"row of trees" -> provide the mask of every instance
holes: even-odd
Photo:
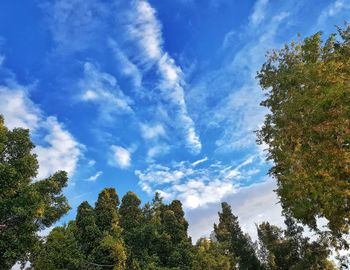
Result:
[[[104,269],[124,270],[224,270],[241,269],[248,270],[271,269],[335,269],[334,265],[328,260],[329,250],[325,242],[320,239],[316,241],[311,241],[303,236],[303,228],[297,225],[291,217],[286,220],[287,229],[283,230],[266,222],[258,226],[259,244],[251,242],[250,237],[241,230],[237,217],[232,214],[231,207],[226,203],[222,203],[222,210],[219,214],[219,223],[214,225],[214,231],[212,239],[201,238],[194,247],[187,233],[188,224],[184,216],[184,212],[180,201],[175,200],[165,205],[157,193],[151,204],[146,204],[141,208],[141,202],[137,195],[131,192],[125,194],[120,205],[118,196],[115,190],[110,188],[102,190],[94,207],[84,201],[78,208],[76,219],[64,226],[53,229],[45,241],[41,242],[31,257],[32,268],[38,270],[60,270],[67,269],[78,270],[89,269],[93,270]]]
[[[214,239],[200,239],[194,246],[187,234],[188,227],[180,200],[165,205],[157,194],[151,204],[145,204],[142,208],[140,199],[132,192],[125,194],[120,205],[118,195],[114,189],[103,189],[94,207],[85,202],[80,205],[75,220],[62,227],[56,227],[44,240],[38,237],[37,232],[52,225],[70,209],[62,190],[67,185],[67,174],[59,171],[46,179],[33,181],[37,174],[38,164],[28,130],[17,128],[9,131],[0,116],[0,269],[10,269],[14,263],[30,261],[33,269],[155,269],[159,270],[214,269],[334,269],[334,265],[328,260],[329,247],[349,248],[348,238],[350,226],[350,28],[348,24],[323,42],[321,32],[301,41],[295,42],[278,51],[272,51],[258,75],[261,87],[266,90],[266,100],[261,103],[270,110],[258,135],[258,142],[268,145],[268,158],[274,161],[270,173],[277,181],[277,190],[286,220],[286,229],[281,229],[266,222],[257,226],[259,243],[253,243],[248,235],[243,233],[228,204],[223,202],[218,224],[214,226]],[[320,236],[314,242],[303,236],[303,228],[298,223],[306,225]],[[328,222],[327,231],[321,230],[317,222],[317,218],[325,218]]]

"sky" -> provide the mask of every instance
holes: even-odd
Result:
[[[8,128],[21,127],[30,129],[40,167],[36,181],[49,176],[58,170],[66,170],[69,175],[68,187],[63,191],[73,209],[56,224],[60,225],[75,217],[77,206],[84,201],[94,204],[99,192],[106,187],[114,187],[121,198],[129,189],[138,194],[143,203],[151,200],[155,192],[160,192],[166,203],[178,198],[182,201],[189,224],[189,232],[194,240],[210,234],[222,201],[229,202],[243,229],[256,238],[255,224],[267,220],[276,225],[282,225],[281,209],[274,191],[276,184],[267,174],[271,164],[265,161],[265,147],[257,145],[254,131],[260,128],[267,112],[259,103],[265,98],[255,77],[264,62],[267,50],[282,48],[284,44],[298,39],[298,32],[304,37],[322,30],[327,35],[335,31],[335,25],[341,25],[350,16],[350,0],[291,1],[263,0],[114,0],[6,0],[0,2],[0,113],[4,115]]]

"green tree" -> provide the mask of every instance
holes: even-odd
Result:
[[[214,230],[215,236],[217,240],[222,246],[225,250],[225,252],[229,253],[233,261],[238,261],[239,269],[244,270],[255,270],[262,269],[260,262],[257,257],[254,246],[249,236],[243,233],[238,222],[237,217],[233,215],[230,205],[229,206],[225,201],[222,205],[222,213],[219,212],[219,225],[214,224]]]
[[[330,251],[326,242],[321,238],[315,241],[310,241],[310,239],[303,236],[303,228],[297,225],[293,219],[288,217],[286,220],[287,229],[283,230],[266,222],[259,225],[258,230],[259,244],[260,248],[259,253],[261,259],[266,269],[273,270],[278,270],[289,269],[293,270],[312,269],[319,269],[332,270],[336,268],[332,262],[328,260],[328,258]]]
[[[107,231],[111,229],[113,224],[119,222],[119,218],[118,207],[120,203],[118,195],[114,188],[104,188],[100,193],[97,201],[95,207],[96,223],[101,231]]]
[[[205,238],[202,238],[197,241],[196,248],[196,255],[194,259],[193,266],[192,270],[231,270],[236,269],[234,261],[229,256],[225,254],[224,250],[218,242],[210,240]]]
[[[89,203],[85,201],[79,205],[77,212],[76,220],[77,230],[77,236],[79,247],[83,252],[86,256],[87,260],[92,261],[96,260],[92,256],[94,250],[101,238],[102,234],[97,225],[96,226],[96,221],[95,212],[93,208]]]
[[[142,210],[140,207],[141,201],[135,193],[129,191],[123,196],[121,205],[119,210],[120,216],[120,223],[123,230],[122,234],[127,248],[128,253],[127,266],[128,269],[140,269],[140,261],[142,261],[144,256],[144,243],[142,243],[143,239],[142,234],[143,219],[144,221]]]
[[[142,222],[143,218],[142,211],[140,207],[141,203],[141,201],[136,194],[130,191],[123,196],[123,197],[119,212],[121,216],[121,227],[122,227],[124,231],[139,227]]]
[[[76,237],[77,233],[77,229],[74,221],[71,221],[67,226],[59,227],[54,228],[47,237],[45,242],[37,255],[34,260],[31,260],[31,268],[38,270],[82,270],[87,268],[84,261],[84,256],[79,248],[78,243]]]
[[[93,258],[96,258],[94,263],[102,265],[113,265],[115,270],[124,270],[127,257],[125,246],[122,237],[122,229],[120,226],[120,217],[118,212],[119,198],[115,189],[113,188],[106,188],[100,192],[95,208],[96,224],[102,234],[102,236],[98,244],[93,251]]]
[[[265,122],[258,134],[258,142],[268,144],[268,158],[274,162],[270,174],[277,180],[278,186],[277,190],[284,212],[317,231],[317,218],[324,217],[329,221],[328,226],[334,239],[340,239],[343,234],[349,233],[350,219],[350,95],[349,87],[350,79],[350,27],[347,23],[344,29],[338,29],[338,35],[332,34],[324,43],[320,32],[299,42],[293,42],[282,49],[270,53],[267,60],[258,75],[261,87],[266,91],[267,98],[260,104],[269,109],[270,113],[266,115]],[[344,246],[348,247],[347,243],[343,241]]]
[[[16,261],[26,261],[30,253],[38,242],[37,232],[45,228],[50,226],[69,210],[69,206],[65,197],[62,193],[62,189],[67,185],[67,173],[60,171],[43,180],[37,181],[33,181],[37,174],[38,166],[36,155],[31,152],[35,146],[30,139],[29,130],[25,129],[17,128],[9,130],[5,127],[3,118],[0,114],[0,221],[0,269],[9,269],[14,265]]]

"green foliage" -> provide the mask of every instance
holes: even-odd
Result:
[[[224,202],[222,205],[222,213],[219,212],[219,224],[214,226],[214,230],[216,239],[222,246],[226,252],[230,255],[232,260],[238,262],[239,269],[246,270],[257,270],[262,268],[258,259],[255,253],[255,249],[253,244],[249,236],[244,234],[241,229],[236,216],[233,215],[230,205]]]
[[[289,269],[293,270],[312,269],[320,269],[331,270],[337,268],[328,259],[330,251],[325,241],[321,238],[315,241],[310,241],[310,239],[303,236],[303,228],[297,225],[292,218],[287,218],[286,221],[287,228],[283,232],[283,230],[266,222],[259,225],[258,230],[258,234],[260,247],[259,254],[266,269],[271,270],[276,270]]]
[[[77,230],[75,222],[70,222],[67,226],[61,227],[57,227],[52,230],[48,236],[39,253],[31,265],[33,269],[40,270],[63,270],[67,269],[74,270],[80,270],[85,269],[84,257],[83,254],[79,248],[77,240],[75,236],[77,235]]]
[[[119,202],[120,204],[119,198],[114,188],[105,188],[99,195],[95,207],[96,224],[102,232],[107,231],[111,228],[114,223],[119,222],[118,210]]]
[[[89,254],[91,256],[95,247],[97,246],[102,234],[98,227],[97,228],[96,221],[95,212],[88,202],[85,201],[79,205],[76,218],[76,224],[78,229],[77,232],[77,236],[80,248],[85,254]]]
[[[90,258],[94,259],[94,263],[106,265],[114,265],[114,270],[124,270],[127,257],[124,242],[122,238],[122,229],[120,226],[120,217],[118,213],[119,198],[115,189],[113,188],[105,188],[99,195],[96,204],[94,214],[96,218],[96,224],[99,230],[102,235],[92,251],[92,255]]]
[[[37,244],[39,239],[36,233],[40,230],[50,226],[69,210],[69,206],[66,199],[62,194],[62,189],[67,185],[67,174],[62,171],[56,173],[46,179],[34,182],[33,179],[37,176],[38,164],[35,154],[31,153],[35,145],[30,141],[29,130],[16,128],[11,131],[6,128],[2,116],[0,116],[0,222],[0,269],[9,269],[14,265],[16,261],[24,261],[28,259],[29,254]]]
[[[277,179],[278,185],[277,192],[279,196],[285,213],[316,230],[318,229],[316,221],[317,217],[324,217],[329,221],[328,226],[334,239],[340,239],[343,234],[349,233],[350,225],[350,119],[350,25],[346,24],[344,29],[338,29],[338,36],[334,33],[323,43],[322,34],[318,33],[299,42],[293,42],[280,50],[270,53],[258,76],[261,86],[266,92],[267,99],[261,105],[267,107],[271,112],[266,116],[264,125],[258,133],[259,142],[268,144],[269,158],[275,163],[269,173]],[[347,248],[346,241],[342,243]]]
[[[225,254],[224,250],[221,245],[217,242],[204,238],[202,238],[197,241],[196,248],[196,256],[194,260],[193,266],[192,270],[201,270],[205,269],[216,270],[231,270],[236,269],[236,264],[229,255]]]

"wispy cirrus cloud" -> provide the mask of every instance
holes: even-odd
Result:
[[[258,0],[254,5],[253,11],[249,18],[249,20],[252,26],[254,26],[254,27],[260,24],[265,18],[266,11],[267,5],[269,0]]]
[[[125,76],[131,78],[133,85],[136,89],[139,89],[142,85],[142,74],[138,67],[129,58],[124,51],[123,51],[115,40],[111,38],[108,39],[108,44],[113,51],[115,59],[120,66],[121,73]]]
[[[114,116],[129,114],[133,114],[132,106],[133,102],[130,97],[126,96],[120,88],[116,79],[113,75],[100,71],[95,65],[87,61],[84,65],[84,78],[80,81],[79,85],[82,92],[79,98],[83,101],[90,102],[96,104],[102,119],[108,121],[112,121]]]
[[[159,137],[163,137],[166,136],[166,132],[164,127],[162,124],[158,123],[151,125],[153,124],[145,124],[141,123],[140,125],[141,133],[142,137],[147,140],[155,140],[159,138]]]
[[[96,181],[103,173],[102,171],[98,171],[97,173],[93,175],[86,179],[86,181],[91,182],[96,182]]]
[[[183,74],[181,69],[163,48],[163,41],[160,21],[156,19],[156,12],[152,6],[145,0],[138,0],[133,3],[134,11],[129,13],[129,24],[127,25],[128,37],[132,41],[137,43],[140,50],[139,57],[137,57],[139,64],[149,68],[154,67],[160,77],[158,85],[163,102],[167,103],[167,109],[174,119],[173,124],[176,129],[180,130],[185,141],[185,145],[194,153],[200,153],[202,145],[198,135],[196,132],[194,123],[188,112],[185,100]]]
[[[100,42],[104,42],[103,38],[97,34],[105,31],[107,26],[105,22],[111,13],[111,7],[100,1],[96,0],[59,0],[55,1],[46,2],[40,5],[47,16],[48,25],[51,31],[54,40],[60,53],[67,53],[69,54],[85,50],[94,46]]]
[[[349,13],[350,7],[350,2],[346,0],[335,0],[329,4],[321,13],[318,18],[318,20],[316,26],[317,28],[321,28],[324,29],[325,27],[329,27],[329,25],[326,26],[326,23],[330,24],[329,23],[329,21],[338,16],[342,13],[345,15]],[[316,30],[319,31],[320,29]]]
[[[215,143],[217,153],[227,153],[256,148],[256,137],[254,131],[258,129],[262,122],[267,111],[258,105],[264,97],[256,79],[256,73],[264,61],[266,51],[271,48],[278,47],[280,44],[277,38],[278,31],[290,14],[285,11],[273,16],[262,14],[263,5],[268,5],[267,1],[257,2],[251,14],[250,18],[256,17],[256,22],[265,18],[258,32],[253,31],[254,23],[248,26],[247,33],[255,32],[253,36],[245,37],[240,37],[247,40],[244,46],[231,53],[230,51],[236,44],[233,38],[224,38],[223,45],[227,59],[228,59],[220,69],[204,74],[191,85],[191,90],[187,97],[192,110],[197,112],[196,121],[209,128],[219,130]],[[215,95],[206,89],[216,89]],[[206,101],[211,99],[211,104]],[[232,31],[228,33],[232,36]],[[212,101],[217,99],[217,103]]]
[[[185,208],[192,209],[211,203],[218,202],[225,196],[231,193],[235,193],[236,189],[245,181],[249,180],[254,175],[260,171],[256,168],[251,168],[251,164],[256,157],[249,157],[241,163],[235,166],[231,165],[225,165],[219,162],[212,163],[207,166],[199,166],[208,159],[205,158],[191,163],[187,161],[178,162],[174,162],[169,166],[156,164],[150,165],[145,171],[136,170],[135,173],[139,179],[139,185],[145,192],[150,193],[157,191],[167,199],[172,199],[177,198],[183,201]]]

